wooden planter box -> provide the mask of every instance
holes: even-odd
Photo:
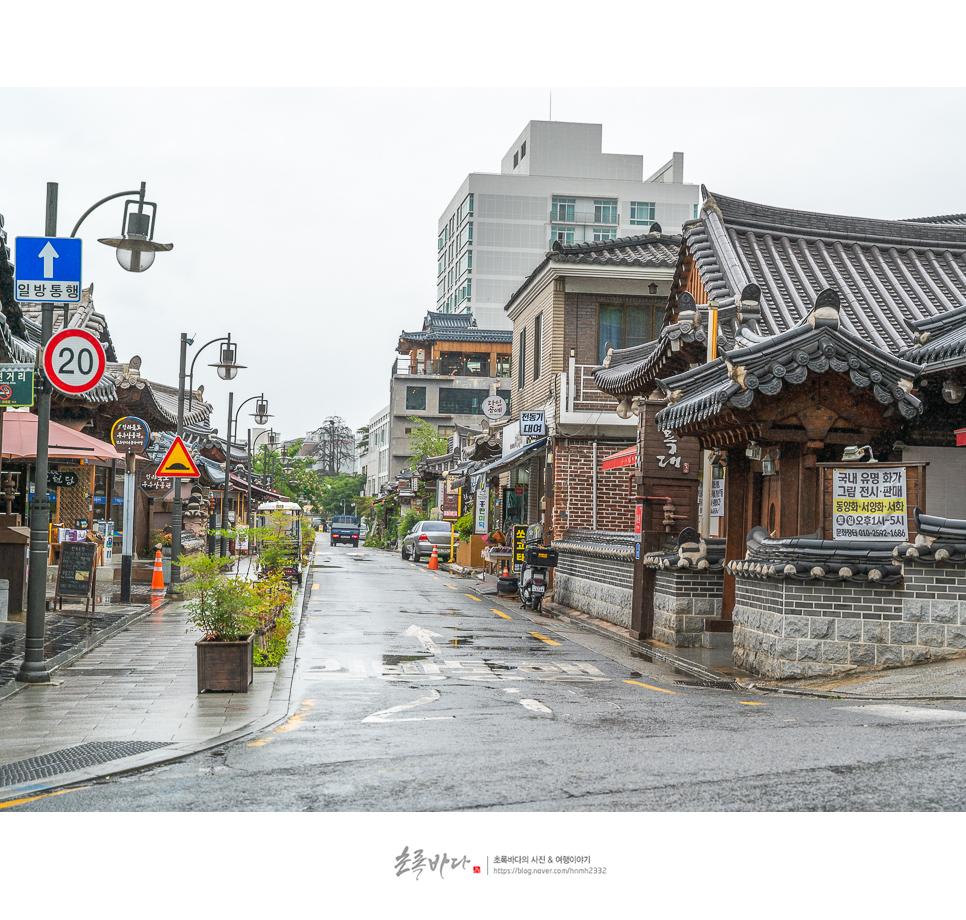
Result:
[[[241,640],[230,642],[203,639],[196,642],[197,660],[198,692],[213,691],[248,692],[248,688],[253,679],[253,649],[254,633]]]
[[[485,546],[482,535],[472,535],[468,541],[461,540],[456,552],[456,561],[459,566],[470,568],[483,567],[483,563],[482,552]]]

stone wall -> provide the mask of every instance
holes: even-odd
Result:
[[[774,679],[837,675],[865,669],[901,666],[966,653],[966,566],[917,565],[904,562],[902,583],[876,587],[845,582],[837,586],[826,582],[737,577],[733,637],[735,666],[756,674]]]
[[[702,645],[706,617],[720,617],[723,585],[723,570],[719,568],[700,571],[692,569],[665,569],[656,571],[653,603],[654,613],[653,639],[674,647],[690,647]]]
[[[556,603],[625,628],[630,628],[633,590],[634,548],[633,534],[589,531],[568,531],[562,539],[552,544],[558,552],[558,564],[555,570],[552,600]]]

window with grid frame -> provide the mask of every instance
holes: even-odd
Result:
[[[593,238],[595,242],[607,241],[616,239],[616,228],[612,227],[608,228],[596,227],[593,232]]]
[[[649,225],[655,221],[655,202],[648,202],[632,201],[630,204],[630,223],[633,225]]]
[[[570,226],[566,227],[562,226],[553,226],[551,233],[551,243],[556,242],[567,245],[573,244],[575,237],[575,226]]]
[[[627,348],[653,341],[658,308],[651,305],[614,305],[600,304],[598,311],[598,363],[602,364],[606,356],[608,341],[614,349]]]
[[[616,224],[618,221],[618,204],[617,200],[602,200],[598,199],[594,201],[594,222],[599,223]]]
[[[575,219],[575,211],[576,199],[572,198],[552,197],[552,209],[551,220],[558,221],[573,222]]]

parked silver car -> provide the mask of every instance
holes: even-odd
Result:
[[[432,553],[433,545],[437,546],[437,554],[440,561],[450,561],[452,527],[451,523],[439,521],[422,521],[417,523],[411,531],[403,537],[401,547],[401,559],[419,561],[423,559],[428,560]]]

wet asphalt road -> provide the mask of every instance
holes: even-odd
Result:
[[[966,804],[961,777],[966,766],[966,703],[865,703],[748,693],[688,686],[689,676],[637,655],[616,643],[522,610],[515,602],[475,593],[480,583],[435,571],[375,549],[329,546],[323,535],[309,574],[289,717],[271,730],[181,761],[24,804],[15,811],[293,811],[375,812],[400,811],[816,811],[961,810]]]

